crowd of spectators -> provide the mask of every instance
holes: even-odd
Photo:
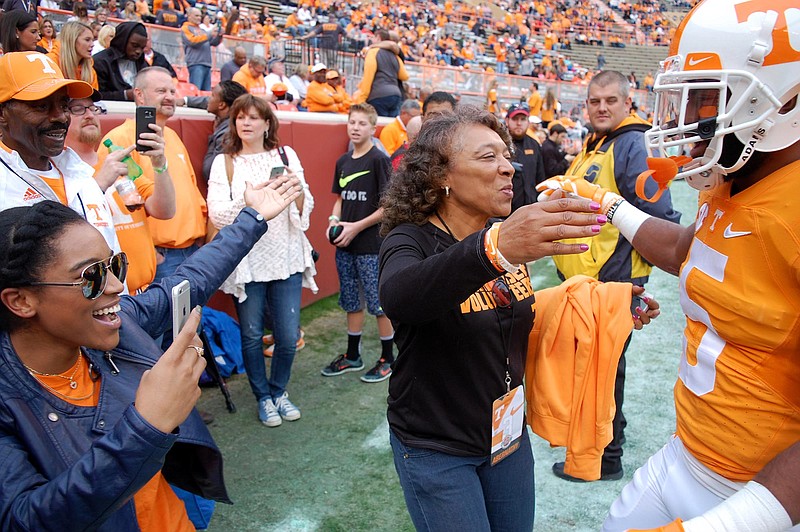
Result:
[[[339,51],[358,53],[365,57],[379,32],[388,32],[397,46],[396,54],[405,62],[457,68],[474,73],[512,74],[554,82],[586,83],[606,64],[601,47],[624,47],[630,43],[664,44],[674,32],[674,25],[664,14],[665,5],[649,0],[634,3],[612,0],[607,5],[585,0],[537,0],[533,2],[510,0],[476,6],[465,3],[423,1],[407,4],[389,0],[367,4],[330,0],[282,0],[280,14],[274,17],[267,5],[260,12],[227,0],[208,0],[191,5],[189,0],[60,0],[39,0],[42,6],[72,10],[71,20],[91,28],[94,39],[92,55],[109,48],[117,21],[148,22],[184,30],[183,54],[189,77],[198,91],[208,91],[213,84],[230,78],[251,59],[260,62],[282,57],[283,42],[298,38],[321,50],[317,60],[297,67],[292,77],[281,82],[288,90],[289,108],[304,109],[305,88],[310,81],[310,65],[319,62],[333,68]],[[208,47],[216,48],[224,35],[266,42],[264,57],[249,58],[244,48],[223,47],[222,55],[215,51],[217,59],[234,57],[229,62],[216,64],[212,80]],[[58,24],[42,19],[38,46],[57,58],[59,53]],[[579,65],[569,55],[574,46],[597,46],[597,65]],[[344,99],[359,99],[354,86],[346,84],[346,71],[330,79]],[[652,90],[652,73],[630,73],[633,88]],[[37,4],[5,0],[14,10]],[[260,91],[273,100],[272,83],[264,84]],[[419,97],[412,86],[400,97]],[[152,47],[144,49],[152,66]],[[346,112],[347,105],[337,106],[337,112]],[[142,61],[129,57],[136,65]],[[489,78],[483,77],[482,88]]]

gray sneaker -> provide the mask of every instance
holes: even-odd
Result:
[[[282,418],[271,398],[266,398],[258,401],[258,417],[262,424],[269,427],[276,427],[282,425]]]
[[[288,393],[285,392],[275,400],[275,406],[281,418],[287,421],[294,421],[300,419],[301,415],[300,411],[288,398]]]

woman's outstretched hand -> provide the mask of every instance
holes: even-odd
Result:
[[[303,191],[302,186],[298,178],[293,175],[284,174],[266,182],[254,185],[247,181],[244,196],[246,205],[255,209],[267,220],[274,218],[294,201]]]
[[[600,205],[590,199],[561,197],[520,207],[503,222],[499,232],[498,247],[503,256],[513,264],[523,264],[546,256],[581,253],[588,249],[585,244],[558,242],[563,239],[596,236],[607,218],[599,213]]]

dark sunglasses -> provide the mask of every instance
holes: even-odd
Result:
[[[32,286],[81,286],[83,295],[86,299],[93,300],[97,299],[104,291],[107,285],[109,270],[120,282],[124,282],[127,276],[128,264],[128,260],[124,251],[111,256],[109,259],[97,261],[84,268],[81,274],[81,280],[74,282],[33,282],[29,284]]]
[[[502,277],[501,277],[494,280],[491,289],[491,294],[497,307],[502,308],[509,308],[514,301],[513,295],[508,285]]]

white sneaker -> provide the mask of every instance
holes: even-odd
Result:
[[[258,413],[259,420],[266,426],[271,427],[276,427],[282,425],[282,418],[271,398],[266,398],[259,401],[258,408],[259,408]]]
[[[300,419],[301,415],[300,411],[288,398],[288,393],[285,392],[275,400],[275,408],[282,419],[288,421],[294,421]]]

